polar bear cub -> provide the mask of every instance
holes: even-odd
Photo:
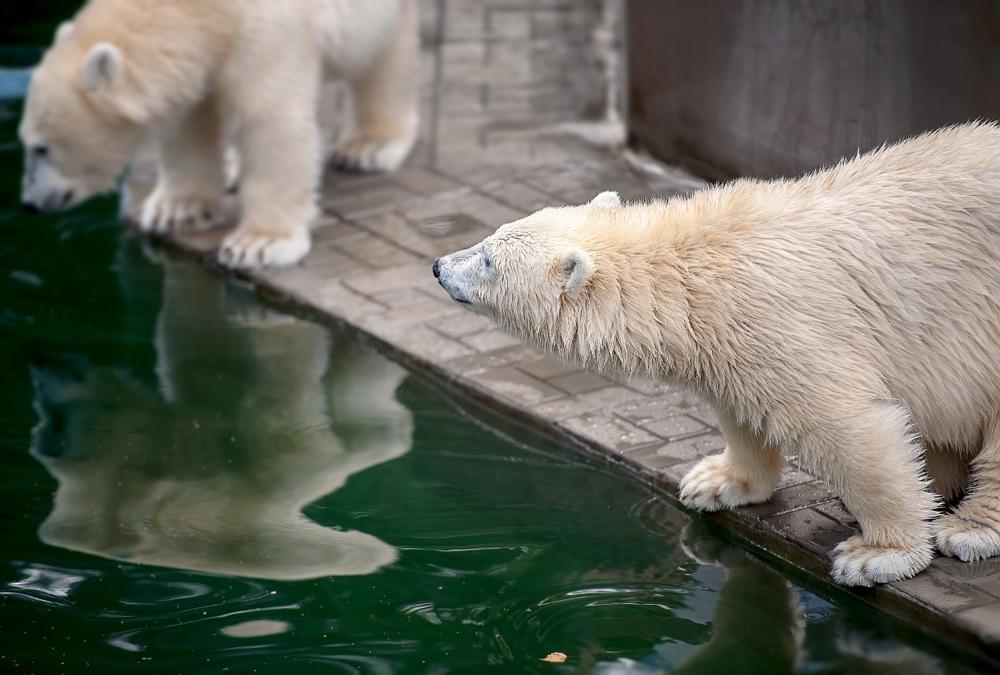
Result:
[[[798,180],[740,180],[665,202],[624,205],[614,193],[604,193],[585,206],[547,209],[505,226],[476,246],[440,259],[434,270],[446,291],[465,308],[490,316],[520,338],[605,374],[650,376],[688,384],[713,404],[726,440],[725,451],[698,463],[681,482],[681,500],[694,509],[711,511],[767,501],[778,483],[785,452],[798,453],[805,467],[828,480],[863,530],[833,550],[833,578],[848,585],[868,585],[910,577],[930,564],[933,540],[941,552],[969,561],[1000,555],[1000,129],[994,124],[971,124],[943,129],[875,151]],[[951,512],[939,516],[938,492],[949,500],[965,495]]]
[[[26,154],[22,199],[27,208],[59,211],[112,188],[140,146],[152,136],[159,149],[159,182],[143,206],[140,223],[143,230],[161,232],[179,228],[208,228],[224,221],[222,201],[226,186],[224,148],[231,144],[239,154],[241,223],[220,246],[220,261],[235,267],[286,265],[303,258],[310,248],[309,226],[317,214],[317,195],[324,157],[316,110],[324,75],[350,80],[355,96],[358,130],[335,151],[338,164],[358,170],[393,170],[401,165],[413,146],[417,130],[416,66],[418,41],[414,0],[358,2],[351,0],[90,0],[71,23],[64,24],[32,77],[20,131]]]

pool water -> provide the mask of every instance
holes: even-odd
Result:
[[[249,290],[211,275],[194,263],[123,235],[114,221],[115,201],[104,197],[63,216],[24,216],[16,209],[20,155],[15,133],[20,100],[0,99],[0,475],[0,671],[24,673],[547,673],[897,673],[972,672],[976,666],[916,631],[880,616],[835,591],[803,587],[789,571],[764,562],[674,508],[628,476],[522,433],[493,431],[433,382],[408,372],[347,333],[261,306]],[[23,67],[25,48],[3,49],[4,66]],[[554,651],[566,655],[564,664],[542,661]],[[41,30],[31,30],[22,41],[37,44]]]

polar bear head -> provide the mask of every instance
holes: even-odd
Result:
[[[645,369],[659,357],[660,327],[684,313],[671,311],[672,298],[658,296],[674,275],[663,267],[649,248],[649,237],[643,234],[655,231],[641,206],[623,206],[616,192],[603,192],[586,205],[545,209],[502,227],[479,244],[437,260],[433,271],[448,294],[466,309],[493,318],[503,329],[534,345],[601,370],[630,373]],[[648,357],[636,356],[645,351]]]
[[[144,120],[143,106],[137,104],[139,86],[131,78],[124,54],[111,42],[93,42],[78,35],[73,25],[67,23],[60,27],[53,45],[33,72],[19,132],[25,151],[25,161],[22,182],[22,203],[27,209],[48,211],[65,210],[96,194],[111,190],[139,146]]]

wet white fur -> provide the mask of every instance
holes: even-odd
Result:
[[[805,465],[828,481],[860,524],[863,534],[841,544],[833,553],[834,579],[845,584],[866,585],[910,577],[930,564],[934,539],[942,552],[968,561],[1000,554],[1000,130],[995,124],[969,124],[941,130],[883,148],[795,181],[740,180],[666,202],[620,205],[605,194],[587,206],[547,209],[505,226],[477,246],[441,259],[441,285],[524,340],[603,373],[650,376],[689,384],[713,404],[728,445],[723,453],[701,461],[681,483],[681,499],[694,509],[713,510],[768,500],[778,480],[784,451],[798,453]],[[966,491],[965,500],[952,512],[935,520],[939,503],[928,483],[949,498]],[[589,260],[592,272],[581,285],[571,260]]]
[[[238,267],[290,264],[302,258],[310,248],[309,227],[315,217],[323,151],[316,113],[323,76],[349,79],[355,94],[358,131],[335,152],[338,163],[360,170],[392,170],[399,167],[411,150],[417,130],[417,30],[414,0],[355,1],[349,0],[91,0],[71,23],[64,24],[33,76],[20,135],[28,150],[43,144],[50,151],[25,176],[23,199],[45,209],[66,208],[98,192],[110,190],[142,142],[152,134],[159,146],[159,183],[142,209],[141,226],[148,231],[210,227],[224,220],[221,204],[226,185],[222,147],[232,142],[241,157],[241,222],[219,251],[223,263]]]

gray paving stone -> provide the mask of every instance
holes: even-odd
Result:
[[[741,511],[759,518],[764,518],[784,514],[814,506],[837,498],[823,481],[814,480],[809,482],[777,490],[768,502],[743,508]]]
[[[431,196],[441,193],[445,193],[460,189],[463,187],[460,183],[427,168],[418,166],[408,166],[391,175],[392,182],[412,192],[427,196]]]
[[[456,310],[449,314],[441,317],[439,321],[435,322],[434,329],[445,336],[452,338],[459,338],[493,328],[493,322],[486,317],[461,310]]]
[[[968,608],[996,603],[996,598],[974,585],[957,580],[937,559],[925,572],[915,577],[891,584],[896,588],[919,601],[945,611],[952,612]]]
[[[344,282],[357,292],[363,295],[373,295],[386,291],[397,289],[413,289],[420,288],[430,292],[438,290],[437,286],[430,269],[430,263],[424,262],[410,262],[409,264],[373,271],[363,276],[357,276]]]
[[[518,367],[533,376],[546,380],[553,377],[579,372],[579,367],[554,356],[547,355],[540,358],[525,362],[519,363]]]
[[[355,220],[371,214],[381,212],[423,198],[423,195],[393,184],[374,184],[368,188],[338,189],[323,200],[322,204],[323,208],[345,218]]]
[[[479,352],[490,351],[501,348],[514,346],[519,344],[518,340],[497,329],[491,329],[463,337],[461,341],[474,350]]]
[[[543,419],[555,421],[561,421],[588,412],[608,409],[611,405],[634,398],[643,396],[637,392],[616,386],[606,388],[580,394],[555,401],[549,402],[534,408],[534,412]]]
[[[687,462],[685,458],[679,457],[677,452],[668,444],[648,446],[633,450],[627,453],[629,459],[658,472],[663,470]]]
[[[414,262],[419,259],[417,255],[385,240],[374,236],[364,235],[357,238],[348,239],[337,243],[335,249],[345,253],[374,267],[389,268]]]
[[[709,433],[700,436],[685,438],[669,442],[665,451],[677,458],[686,462],[695,461],[707,456],[721,452],[725,446],[723,439],[715,433]]]
[[[521,345],[514,347],[509,347],[481,353],[469,355],[449,362],[448,366],[455,372],[470,377],[483,371],[509,365],[523,359],[537,358],[537,353],[529,348]]]
[[[657,443],[660,439],[620,418],[602,412],[593,412],[566,419],[560,422],[560,425],[590,440],[595,441],[619,453],[625,453],[635,449]]]
[[[857,529],[858,525],[857,521],[854,517],[844,506],[840,499],[823,503],[814,508],[819,511],[832,518],[844,525],[852,528]],[[797,473],[807,477],[810,475],[800,471],[786,471],[783,480],[794,473]]]
[[[654,420],[642,424],[641,426],[652,433],[668,440],[674,440],[691,436],[700,435],[711,431],[712,429],[700,421],[686,415],[675,415],[664,419]]]
[[[563,393],[539,380],[535,379],[512,367],[502,366],[473,373],[469,375],[470,379],[483,385],[486,389],[515,402],[525,405],[532,405],[549,400],[563,397]]]
[[[383,238],[393,241],[403,248],[432,260],[449,253],[474,245],[493,232],[488,229],[478,220],[464,213],[448,213],[432,217],[414,216],[404,209],[404,213],[392,211],[372,215],[360,221],[365,230],[379,235]],[[413,208],[420,209],[419,203]]]
[[[815,480],[817,479],[808,473],[793,467],[786,467],[783,472],[777,488],[778,489],[795,486]],[[851,525],[851,520],[839,500],[830,503],[839,506],[841,511],[848,516],[848,519],[835,518],[841,523]],[[837,513],[835,506],[828,512],[825,507],[825,503],[815,507],[828,516],[834,517],[833,513]]]
[[[331,244],[336,244],[345,240],[363,237],[367,233],[356,225],[342,220],[334,216],[327,215],[323,217],[324,225],[313,229],[312,239],[314,250],[322,249]]]
[[[322,311],[349,321],[356,320],[362,316],[374,314],[387,308],[350,289],[337,280],[333,280],[314,290],[308,299],[309,303]]]
[[[587,372],[582,371],[555,376],[547,379],[548,383],[569,394],[574,395],[596,390],[611,386],[614,384],[603,377]]]
[[[472,352],[469,348],[457,341],[443,336],[424,324],[401,321],[396,323],[380,320],[376,315],[360,318],[358,325],[364,327],[374,335],[390,343],[403,348],[409,353],[426,360],[435,365],[443,364],[458,358],[470,356]]]
[[[778,530],[788,539],[802,544],[824,558],[839,543],[855,534],[854,530],[843,525],[821,513],[813,509],[805,510],[781,514],[768,518],[767,522]]]

